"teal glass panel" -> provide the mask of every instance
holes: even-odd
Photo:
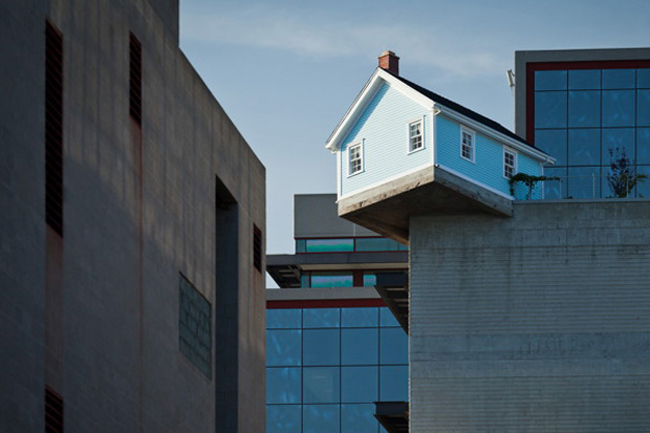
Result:
[[[544,188],[544,199],[563,199],[567,197],[567,189],[568,185],[567,178],[567,167],[544,167],[544,176],[559,178],[559,180],[548,180],[543,182]]]
[[[638,69],[637,72],[637,88],[650,88],[650,68],[647,68],[643,69]]]
[[[379,374],[377,366],[369,366],[365,367],[342,367],[341,372],[341,403],[363,403],[378,401],[378,384]]]
[[[606,69],[602,71],[602,89],[631,89],[635,87],[635,69]]]
[[[568,119],[569,127],[600,127],[600,91],[572,91],[568,92],[569,100]]]
[[[303,407],[304,428],[303,433],[340,433],[340,409],[339,405],[309,405]]]
[[[377,327],[379,319],[379,309],[371,307],[364,307],[360,308],[343,308],[341,312],[342,314],[341,327]]]
[[[267,433],[302,433],[302,405],[269,405],[267,408]]]
[[[610,90],[602,92],[602,127],[618,127],[633,126],[635,121],[634,111],[635,109],[635,90]]]
[[[356,251],[397,251],[399,244],[395,241],[391,239],[385,238],[356,238]]]
[[[380,330],[380,364],[408,364],[408,336],[402,328],[384,328]]]
[[[600,164],[601,158],[600,129],[573,129],[569,130],[569,165],[575,165],[591,166]]]
[[[567,92],[535,92],[535,128],[563,128],[567,126]]]
[[[637,164],[642,165],[650,164],[650,128],[637,128],[636,133],[637,133],[636,150],[636,160]],[[645,183],[649,183],[650,180],[646,180]]]
[[[380,307],[380,325],[383,327],[399,327],[400,325],[398,321],[395,318],[391,311],[386,307]]]
[[[353,277],[352,273],[344,272],[311,272],[311,287],[315,288],[336,287],[353,287]]]
[[[306,239],[306,252],[311,253],[338,252],[349,252],[354,250],[354,239]]]
[[[305,404],[332,403],[338,403],[340,400],[340,367],[308,367],[303,369],[303,396]]]
[[[363,286],[366,287],[372,287],[376,285],[377,283],[377,279],[375,274],[373,273],[368,272],[364,272],[363,277]]]
[[[637,117],[636,126],[650,126],[650,90],[637,90]]]
[[[302,362],[302,330],[276,330],[268,329],[266,335],[267,339],[266,348],[267,351],[266,356],[268,366],[299,366]]]
[[[380,366],[380,401],[408,401],[408,366]]]
[[[305,253],[306,251],[306,241],[303,239],[297,239],[295,248],[296,248],[296,253]]]
[[[379,339],[378,328],[351,328],[341,330],[341,362],[345,365],[378,365]],[[390,328],[394,330],[399,328]]]
[[[626,155],[632,163],[635,157],[634,148],[635,130],[631,128],[618,128],[614,129],[602,129],[602,154],[601,165],[606,166],[610,165],[612,158],[612,153],[616,154],[617,150],[621,154],[624,150]]]
[[[267,309],[267,329],[282,329],[293,328],[298,329],[302,327],[302,309]]]
[[[309,288],[311,285],[310,280],[310,276],[308,272],[307,274],[305,274],[301,275],[301,287],[304,288]]]
[[[535,84],[535,90],[565,90],[567,87],[567,70],[559,70],[557,71],[535,71],[535,78],[534,76]]]
[[[600,89],[601,81],[600,70],[569,70],[569,81],[568,85],[569,89],[574,90],[579,90]]]
[[[378,433],[378,421],[374,418],[375,408],[374,404],[343,404],[341,407],[341,433]]]
[[[317,366],[340,365],[340,334],[339,329],[305,329],[303,332],[303,361],[304,365]]]
[[[568,193],[570,197],[577,199],[584,199],[601,198],[601,174],[600,167],[569,167],[568,174]]]
[[[303,310],[303,320],[305,328],[336,328],[340,326],[340,308],[307,308]]]
[[[398,250],[401,251],[408,251],[409,249],[408,245],[403,245],[405,244],[398,243]]]
[[[301,368],[267,368],[267,404],[293,404],[301,402]]]
[[[549,129],[547,130],[535,130],[535,146],[557,159],[556,160],[556,165],[562,166],[567,164],[567,129]]]

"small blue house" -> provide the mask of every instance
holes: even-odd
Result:
[[[408,243],[408,218],[412,215],[433,211],[448,213],[486,211],[505,216],[511,215],[513,197],[510,193],[509,179],[518,172],[536,176],[543,176],[543,165],[554,162],[552,157],[530,145],[500,124],[399,76],[397,55],[387,50],[379,59],[379,65],[328,140],[325,146],[337,156],[337,192],[340,215],[356,222],[361,217],[365,226]],[[523,187],[515,193],[516,198],[523,198],[525,192]],[[536,188],[533,198],[541,198],[541,188]]]

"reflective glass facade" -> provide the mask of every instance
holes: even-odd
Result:
[[[408,251],[408,247],[388,238],[380,237],[368,237],[364,238],[358,237],[356,238],[333,238],[311,239],[296,239],[296,253],[321,253],[344,252],[378,252],[401,251]]]
[[[534,112],[528,135],[533,134],[535,145],[558,159],[556,165],[546,168],[545,175],[559,177],[560,181],[545,181],[545,198],[597,198],[612,197],[616,195],[607,176],[612,174],[610,166],[613,157],[625,153],[636,173],[650,175],[650,67],[620,67],[623,65],[604,62],[598,69],[591,65],[553,63],[529,65],[529,95],[528,110]],[[631,191],[630,196],[650,197],[650,181],[644,181]]]
[[[386,307],[267,309],[267,433],[348,433],[385,432],[374,418],[374,401],[408,401],[408,337]]]

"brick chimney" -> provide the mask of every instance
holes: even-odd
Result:
[[[399,60],[400,58],[396,56],[394,52],[390,51],[385,51],[378,57],[379,63],[379,67],[388,71],[395,75],[399,75]]]

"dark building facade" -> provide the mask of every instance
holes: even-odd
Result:
[[[132,432],[213,431],[259,432],[264,430],[264,350],[265,306],[264,291],[265,169],[178,47],[178,0],[36,0],[5,2],[0,7],[0,95],[0,222],[0,318],[2,355],[0,359],[0,431]]]

